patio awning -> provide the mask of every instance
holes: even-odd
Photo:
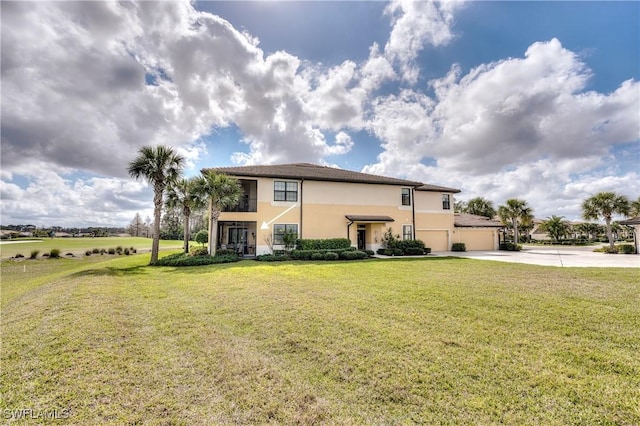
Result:
[[[394,219],[388,216],[378,215],[346,215],[345,217],[352,222],[360,222],[379,223],[394,222]]]

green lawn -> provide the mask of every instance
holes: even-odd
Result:
[[[557,268],[463,259],[438,259],[266,264],[254,261],[180,269],[147,267],[148,254],[106,260],[98,258],[2,262],[2,367],[0,375],[1,409],[67,410],[73,424],[402,424],[640,424],[640,286],[636,269]]]
[[[87,250],[91,250],[94,248],[102,249],[115,248],[118,246],[124,247],[133,247],[139,250],[151,251],[152,239],[140,237],[97,237],[95,238],[48,238],[29,240],[13,240],[16,241],[24,241],[17,243],[13,242],[8,244],[6,242],[12,240],[2,240],[0,247],[0,254],[3,259],[12,257],[19,253],[28,258],[32,250],[39,250],[41,255],[46,252],[47,253],[56,248],[60,250],[63,257],[68,251],[77,255],[82,255]],[[183,241],[171,240],[160,240],[160,249],[179,248],[183,247]]]

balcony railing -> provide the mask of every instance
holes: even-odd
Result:
[[[251,198],[245,197],[240,200],[238,204],[232,207],[224,209],[224,212],[257,212],[257,198]]]

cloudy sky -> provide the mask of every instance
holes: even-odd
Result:
[[[202,167],[231,165],[309,162],[460,188],[459,201],[482,195],[499,205],[509,198],[525,198],[540,219],[554,214],[577,220],[582,200],[599,191],[616,191],[635,199],[640,195],[640,12],[639,2],[415,2],[400,0],[389,2],[121,2],[1,2],[1,224],[80,226],[125,226],[138,213],[151,216],[151,192],[145,183],[128,178],[126,168],[140,146],[159,143],[175,146],[188,160],[187,175],[197,174]]]

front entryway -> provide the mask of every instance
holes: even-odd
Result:
[[[357,235],[357,246],[358,250],[365,250],[366,248],[366,228],[364,229],[360,229],[360,225],[358,226]]]

